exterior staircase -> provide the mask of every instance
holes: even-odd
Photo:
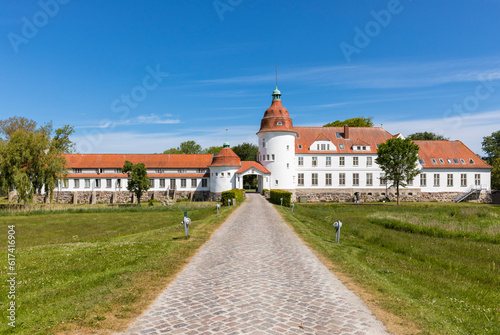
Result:
[[[457,197],[454,202],[457,203],[461,202],[465,200],[470,196],[477,193],[478,197],[480,193],[483,189],[483,187],[479,185],[474,185],[468,188],[468,189]]]

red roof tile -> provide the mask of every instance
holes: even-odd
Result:
[[[241,161],[239,157],[234,153],[232,149],[228,148],[223,148],[218,154],[213,157],[213,160],[210,166],[232,166],[237,167],[241,166]]]
[[[474,153],[465,145],[459,141],[414,141],[419,147],[419,158],[424,160],[425,164],[422,168],[484,168],[491,169],[492,167],[482,160],[479,156]],[[431,161],[435,158],[436,164]],[[465,163],[464,165],[461,161],[461,158]],[[457,164],[454,160],[458,160]],[[440,161],[441,158],[442,164]],[[472,159],[473,163],[470,160]]]
[[[336,153],[359,153],[359,151],[353,151],[352,146],[358,141],[362,141],[371,147],[369,151],[363,151],[363,153],[377,153],[377,144],[384,143],[387,139],[392,138],[392,134],[379,127],[349,127],[349,135],[347,139],[345,138],[344,127],[294,127],[293,129],[297,132],[298,136],[295,141],[296,147],[296,153],[318,153],[318,151],[310,151],[309,148],[316,139],[322,134],[332,142],[338,150],[329,152]],[[344,149],[340,149],[340,144],[343,144]],[[336,137],[339,132],[340,138]],[[297,146],[301,145],[301,149]]]
[[[208,168],[212,161],[213,154],[65,154],[67,168],[122,168],[124,164],[127,160],[135,164],[144,162],[147,168]]]
[[[271,105],[265,112],[264,116],[261,121],[261,126],[259,132],[276,131],[293,131],[293,124],[288,112],[287,109],[282,106],[281,100],[277,99],[273,100]]]
[[[242,161],[241,164],[241,168],[235,173],[242,173],[248,170],[253,168],[258,170],[266,174],[270,174],[270,171],[265,168],[261,163],[254,161]]]
[[[112,174],[108,173],[96,174],[85,174],[68,174],[67,178],[97,178],[95,179],[102,178],[104,179],[109,178],[128,178],[127,174]],[[196,178],[209,177],[208,173],[204,174],[148,174],[148,178]]]

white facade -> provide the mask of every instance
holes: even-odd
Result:
[[[295,189],[295,171],[294,167],[295,153],[295,134],[290,132],[261,132],[258,134],[259,142],[259,162],[267,169],[272,172],[271,179],[269,185],[270,189]]]

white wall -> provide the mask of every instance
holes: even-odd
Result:
[[[259,140],[259,160],[261,164],[271,172],[271,179],[269,185],[269,189],[294,189],[296,185],[294,166],[295,148],[295,134],[290,132],[262,132],[258,134]]]

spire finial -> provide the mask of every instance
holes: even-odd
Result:
[[[277,77],[278,79],[277,70],[277,64],[275,65],[276,79],[276,90],[277,88]]]
[[[228,135],[228,129],[226,129],[226,141],[223,145],[223,148],[229,148],[230,146],[227,139]]]

